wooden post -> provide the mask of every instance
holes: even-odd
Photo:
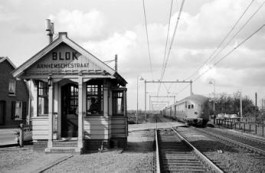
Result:
[[[48,109],[48,115],[49,117],[48,122],[49,120],[48,124],[49,122],[48,137],[48,148],[52,148],[53,132],[53,106],[54,108],[53,101],[53,88],[52,79],[49,79],[51,83],[50,87],[49,85],[49,89],[48,93],[49,91],[48,106],[49,106]]]
[[[262,124],[262,135],[264,138],[264,124]]]
[[[24,133],[24,126],[21,122],[20,126],[20,130],[19,141],[19,146],[22,147],[23,147],[23,143]]]
[[[80,151],[83,147],[83,78],[81,77],[79,77],[78,84],[78,148]]]

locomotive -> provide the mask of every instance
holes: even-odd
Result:
[[[164,117],[166,117],[184,122],[188,124],[188,125],[201,126],[206,126],[206,125],[209,120],[209,100],[207,97],[200,95],[192,95],[174,103],[174,104],[164,108],[161,112]]]

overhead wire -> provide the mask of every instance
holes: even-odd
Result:
[[[198,73],[199,70],[203,67],[209,62],[217,56],[222,51],[219,51],[214,57],[214,55],[217,51],[223,44],[228,37],[229,37],[232,32],[236,27],[246,13],[255,0],[252,0],[250,3],[238,19],[234,24],[232,28],[229,31],[218,45],[216,48],[206,60],[199,68],[197,68],[193,74],[186,78],[186,79],[190,79],[191,78]],[[229,43],[230,43],[232,39],[231,38],[227,45],[225,46],[220,50],[224,50]],[[236,35],[232,37],[235,38],[235,36],[245,27],[241,27],[240,31],[235,34]]]
[[[170,30],[171,24],[171,20],[173,8],[174,0],[171,0],[170,6],[170,10],[168,20],[168,24],[167,33],[165,46],[164,51],[163,62],[161,70],[161,75],[163,72],[163,71],[165,64],[166,56],[167,48],[169,37]],[[161,82],[158,87],[157,94],[158,95],[160,88]]]
[[[169,49],[167,54],[165,63],[160,79],[161,80],[163,79],[165,71],[167,67],[167,65],[170,55],[172,48],[172,46],[174,42],[176,33],[179,23],[182,12],[184,5],[185,0],[182,0],[182,1],[179,13],[177,19],[176,25],[175,26],[172,38],[170,44]]]
[[[179,23],[182,12],[184,6],[185,0],[182,0],[182,1],[178,15],[176,23],[174,30],[173,35],[171,39],[169,48],[167,53],[165,62],[163,68],[162,66],[162,70],[160,80],[161,81],[163,80],[164,76],[167,66],[167,65],[170,55],[173,43],[174,43],[176,33]],[[159,95],[161,85],[160,84],[157,92],[157,95]]]
[[[146,12],[145,5],[145,0],[141,1],[143,2],[144,19],[145,23],[145,28],[147,43],[148,51],[148,55],[149,59],[150,71],[153,79],[153,73],[152,62],[151,58],[150,45],[149,37],[148,33],[147,22]]]
[[[254,32],[245,39],[242,41],[236,46],[227,53],[214,63],[213,62],[213,66],[210,67],[194,79],[193,82],[197,81],[197,80],[205,74],[211,69],[218,64],[224,59],[228,56],[239,47],[245,43],[248,40],[252,37],[258,32],[265,26],[265,24],[264,24],[260,27]],[[257,9],[248,19],[234,35],[227,43],[225,47],[227,47],[231,42],[244,28],[250,21],[259,11],[265,4],[265,1],[263,1],[263,2]],[[188,86],[188,85],[182,89],[179,93],[183,92]],[[215,59],[218,54],[219,56],[220,51],[219,51],[217,55],[215,57]],[[194,76],[195,75],[191,75],[190,78]],[[201,68],[197,70],[198,72]],[[249,4],[252,4],[253,0],[252,2]],[[249,7],[248,5],[247,10]],[[205,63],[203,66],[206,65]],[[243,15],[245,13],[244,11]],[[224,50],[224,49],[225,48],[221,49]]]
[[[236,46],[232,49],[226,54],[216,62],[212,65],[216,66],[218,64],[227,57],[239,47],[242,45],[257,33],[262,29],[263,29],[264,26],[265,28],[265,24],[262,25],[255,31],[242,41]],[[194,81],[198,80],[199,78],[209,71],[212,67],[209,68],[202,73],[196,78],[195,79]]]
[[[170,29],[171,23],[172,12],[173,8],[173,4],[174,0],[171,0],[170,7],[170,11],[168,21],[167,35],[166,40],[164,51],[163,62],[161,72],[162,73],[165,63],[166,57],[167,48],[169,36]]]

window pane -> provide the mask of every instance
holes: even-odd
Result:
[[[14,79],[10,79],[9,82],[9,95],[15,95],[16,93],[16,80]]]
[[[41,115],[48,114],[48,87],[47,83],[40,81],[39,80],[38,87],[38,115]]]
[[[86,103],[87,111],[87,115],[103,115],[103,96],[103,85],[101,84],[87,84],[87,96]],[[101,80],[100,82],[96,82],[98,83],[102,83]]]
[[[124,115],[125,111],[124,113],[124,106],[123,91],[117,91],[113,92],[113,114],[116,115]]]

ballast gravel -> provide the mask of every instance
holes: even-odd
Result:
[[[74,155],[70,157],[66,154],[46,154],[43,152],[39,152],[33,151],[32,146],[26,146],[23,148],[16,147],[0,148],[0,173],[27,172],[39,172],[45,170],[44,173],[52,173],[54,172],[59,173],[72,172],[76,173],[78,172],[82,173],[89,172],[131,172],[155,172],[154,170],[155,162],[154,157],[155,153],[153,149],[154,131],[152,130],[147,130],[145,131],[139,131],[129,132],[128,140],[128,144],[125,150],[114,149],[106,150],[99,152],[81,155]],[[44,166],[49,167],[58,160],[69,157],[67,159],[57,164],[46,170]]]

